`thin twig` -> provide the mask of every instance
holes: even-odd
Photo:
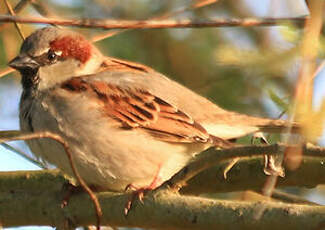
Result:
[[[82,178],[79,174],[75,166],[69,146],[62,137],[56,134],[49,132],[23,133],[19,131],[0,131],[0,143],[17,140],[26,140],[35,139],[48,138],[52,139],[56,141],[62,145],[66,153],[69,160],[70,165],[74,175],[81,186],[88,194],[93,202],[95,208],[97,220],[97,229],[99,230],[100,228],[100,220],[102,215],[102,211],[98,200],[96,196]]]
[[[14,11],[16,15],[17,14],[26,7],[31,0],[22,0],[14,7]],[[0,26],[0,31],[4,30],[8,25],[9,27],[9,24],[3,24],[1,25]]]
[[[318,75],[325,67],[325,60],[323,60],[319,66],[317,68],[312,77],[314,80]]]
[[[14,69],[7,67],[1,71],[0,74],[0,78],[5,76],[15,71]]]
[[[277,199],[284,202],[298,204],[318,205],[317,203],[309,201],[296,195],[287,193],[279,190],[277,189],[275,189],[272,194],[271,197],[275,199]]]
[[[28,24],[53,24],[57,25],[90,28],[113,29],[127,29],[131,28],[136,29],[146,29],[169,28],[195,28],[218,27],[239,27],[266,26],[272,26],[284,23],[295,21],[305,21],[307,17],[289,18],[275,18],[255,19],[251,18],[243,19],[229,19],[207,20],[202,21],[200,20],[120,20],[98,19],[85,18],[83,19],[60,19],[33,17],[22,17],[6,15],[0,15],[0,22],[14,22]]]
[[[36,0],[38,1],[33,0],[32,2],[31,0],[31,4],[38,13],[45,17],[55,17],[56,15],[54,14],[52,9],[50,10],[47,6],[48,3],[44,3],[44,1],[42,1]]]
[[[41,162],[34,159],[25,153],[20,150],[17,149],[10,145],[5,143],[1,143],[0,145],[8,150],[13,152],[27,160],[32,163],[43,169],[47,169],[46,165]]]
[[[160,20],[170,18],[176,15],[178,15],[184,13],[184,12],[193,10],[208,6],[209,5],[213,4],[219,1],[220,0],[202,0],[198,1],[193,1],[195,2],[190,5],[182,8],[171,12],[168,12],[160,16],[157,16],[152,19],[158,19]]]
[[[14,22],[14,24],[19,34],[23,41],[24,39],[25,41],[25,37],[20,26],[17,22]],[[9,0],[4,0],[5,3],[9,13],[13,16],[15,16],[15,13],[10,4],[8,1]]]
[[[14,8],[15,15],[16,14],[17,14],[25,8],[32,0],[21,0],[21,2],[20,0]]]
[[[212,4],[218,2],[218,0],[202,0],[197,2],[196,2],[187,7],[182,8],[171,12],[165,13],[164,13],[161,15],[150,18],[149,20],[160,20],[167,19],[179,14],[183,13],[187,11],[198,9]],[[118,29],[120,30],[116,30],[104,33],[105,34],[98,34],[91,38],[92,42],[96,42],[116,35],[130,30],[132,29]]]

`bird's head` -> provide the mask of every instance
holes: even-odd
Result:
[[[9,66],[19,71],[23,77],[22,81],[24,88],[37,86],[40,90],[49,88],[72,77],[95,73],[103,61],[103,56],[95,46],[91,42],[84,38],[81,34],[67,30],[54,27],[46,27],[36,31],[26,38],[21,47],[19,55],[9,62]]]

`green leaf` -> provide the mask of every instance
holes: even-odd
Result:
[[[275,103],[277,107],[281,109],[283,111],[288,111],[289,105],[286,101],[278,96],[273,90],[274,89],[269,88],[268,91],[269,96],[271,100]]]

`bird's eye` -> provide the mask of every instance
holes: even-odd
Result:
[[[47,56],[49,61],[52,62],[54,62],[56,60],[57,56],[57,55],[54,51],[50,50],[49,49],[48,55],[49,56]]]

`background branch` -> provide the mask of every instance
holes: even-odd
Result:
[[[8,0],[4,0],[5,3],[9,13],[11,14],[9,15],[15,16],[15,12],[13,8],[11,6]],[[14,24],[19,34],[23,41],[24,39],[25,41],[25,35],[23,33],[21,28],[19,24],[15,22]]]
[[[208,193],[225,192],[242,191],[250,189],[251,190],[261,191],[262,188],[268,176],[264,174],[263,170],[264,168],[264,161],[262,157],[254,157],[249,159],[244,159],[238,162],[227,174],[227,179],[224,179],[223,172],[228,163],[229,162],[224,162],[202,172],[188,181],[186,186],[182,187],[180,191],[181,193],[190,194],[196,194]],[[300,187],[313,188],[320,184],[325,184],[325,177],[323,176],[325,172],[325,158],[302,157],[303,159],[300,167],[294,171],[286,170],[286,174],[284,178],[279,178],[277,185],[277,187],[282,187],[295,186]]]
[[[222,149],[218,150],[211,148],[204,152],[200,154],[199,159],[192,162],[185,167],[179,172],[173,176],[170,180],[164,183],[161,187],[163,188],[170,187],[174,189],[178,189],[184,186],[188,180],[204,170],[209,168],[219,163],[220,161],[239,157],[239,158],[255,156],[272,155],[283,155],[284,150],[291,149],[292,152],[297,148],[300,152],[300,147],[293,146],[289,146],[284,144],[278,144],[259,146],[243,146],[235,147],[227,149]],[[302,151],[304,156],[325,157],[325,149],[317,146],[310,145],[306,145]]]
[[[168,28],[187,28],[226,27],[231,27],[238,26],[242,27],[261,26],[272,26],[277,24],[286,23],[294,21],[300,21],[304,22],[306,19],[305,17],[291,18],[279,18],[253,19],[225,19],[196,21],[186,20],[120,20],[98,19],[92,19],[88,18],[80,19],[61,19],[30,17],[22,17],[6,15],[0,15],[0,22],[8,22],[30,24],[52,24],[64,26],[73,26],[90,28],[113,29],[136,29],[134,28],[143,29]]]

